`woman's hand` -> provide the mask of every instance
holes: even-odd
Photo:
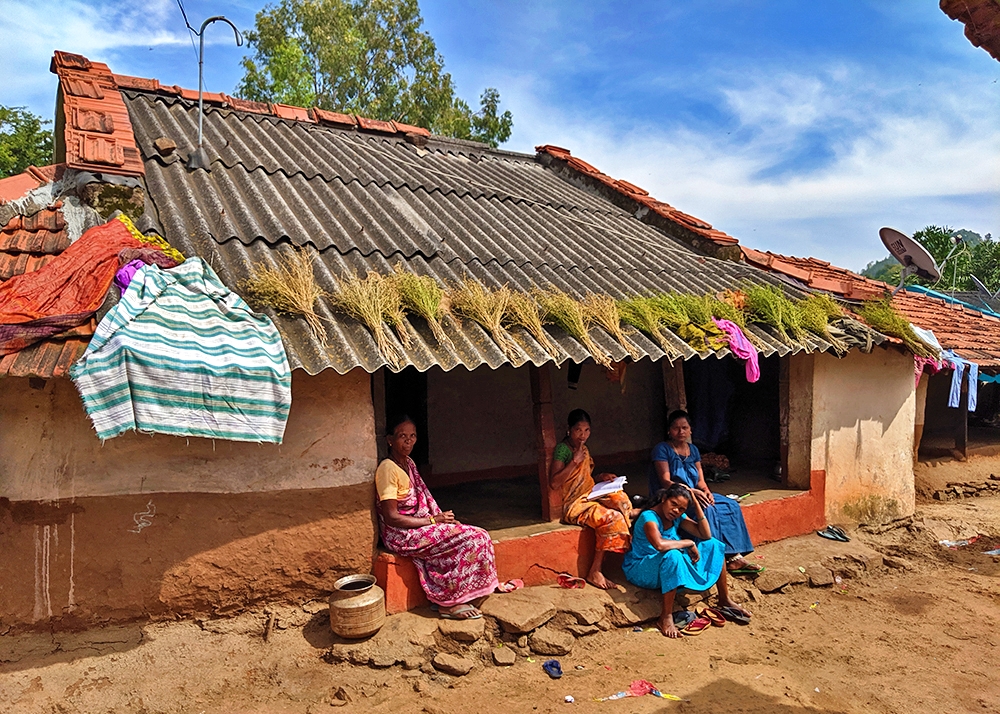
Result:
[[[693,564],[696,564],[700,559],[700,554],[696,545],[692,540],[691,545],[687,548],[687,552]]]
[[[434,516],[435,522],[441,524],[452,524],[457,522],[454,515],[453,511],[449,510],[438,514]]]
[[[598,475],[595,479],[599,482],[607,482],[615,480],[616,475],[612,473],[606,473],[606,472]]]
[[[585,460],[586,454],[585,448],[584,444],[580,444],[574,449],[571,463],[575,465],[579,465]]]
[[[711,491],[707,489],[690,489],[699,503],[703,506],[714,505],[715,501],[714,496]]]

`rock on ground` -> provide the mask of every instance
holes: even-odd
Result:
[[[597,625],[568,625],[565,629],[575,637],[583,637],[595,634],[601,630]]]
[[[814,564],[807,567],[806,572],[810,586],[815,588],[832,586],[834,583],[834,576],[831,570],[819,564]]]
[[[784,568],[769,568],[755,578],[754,585],[758,590],[764,593],[776,592],[785,586],[789,584],[792,579],[792,570]]]
[[[434,656],[432,663],[434,668],[446,674],[457,676],[465,676],[474,666],[474,661],[467,658],[445,653],[439,653]]]
[[[529,639],[529,643],[531,650],[539,654],[548,655],[566,655],[571,652],[575,641],[573,636],[567,632],[550,627],[543,627],[532,634]]]
[[[521,590],[510,593],[490,595],[480,609],[486,615],[495,618],[506,632],[514,634],[524,634],[532,631],[549,621],[557,612],[555,607],[548,599],[538,596],[538,593],[527,590]]]
[[[481,618],[473,619],[457,620],[441,619],[437,627],[443,635],[458,642],[471,643],[478,641],[484,635],[485,621]]]
[[[573,617],[579,625],[592,625],[604,619],[607,615],[606,605],[611,603],[611,597],[604,591],[588,587],[584,589],[560,589],[554,599],[555,607],[559,613],[565,613]]]
[[[499,647],[492,650],[492,658],[495,665],[500,666],[510,666],[514,664],[516,660],[516,654],[510,647]]]
[[[662,609],[662,598],[660,593],[649,591],[627,584],[624,588],[624,592],[618,590],[606,591],[612,601],[610,607],[611,620],[615,626],[621,627],[632,626],[658,618]]]

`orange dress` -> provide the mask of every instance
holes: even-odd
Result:
[[[595,485],[593,478],[594,461],[584,445],[585,458],[571,473],[564,478],[562,488],[563,522],[590,527],[596,531],[596,549],[621,553],[628,551],[631,541],[629,515],[631,511],[631,501],[625,492],[615,492],[597,501],[588,501],[587,497]],[[556,446],[553,459],[568,464],[572,461],[572,452],[564,442]]]

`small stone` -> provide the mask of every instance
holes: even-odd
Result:
[[[513,650],[507,647],[502,647],[498,648],[494,648],[492,652],[492,657],[493,661],[496,666],[510,666],[514,664],[516,660],[516,655]]]
[[[568,655],[572,650],[574,643],[574,637],[567,632],[548,627],[543,627],[532,634],[529,639],[531,650],[539,654],[548,655]]]
[[[754,583],[755,587],[764,593],[770,593],[775,592],[788,585],[791,579],[791,572],[782,568],[769,568],[755,578]]]
[[[815,564],[808,567],[806,573],[808,577],[810,587],[818,588],[832,586],[834,582],[834,577],[831,570],[819,564]]]
[[[403,668],[408,671],[419,670],[424,662],[421,657],[414,655],[409,655],[403,659],[402,664]]]
[[[560,590],[560,596],[555,603],[558,612],[570,615],[580,625],[591,625],[605,618],[606,614],[605,603],[611,599],[602,591],[587,588],[587,589]]]
[[[362,666],[367,666],[371,658],[370,652],[366,649],[360,647],[351,650],[348,654],[348,659],[352,664]]]
[[[440,620],[438,628],[443,635],[458,642],[469,643],[476,642],[483,636],[485,624],[485,620],[481,617],[476,619],[454,620],[444,619]]]
[[[551,602],[542,598],[536,593],[524,590],[509,593],[491,596],[486,599],[480,609],[484,614],[497,620],[506,632],[514,634],[525,634],[543,625],[556,615],[556,609]]]
[[[177,147],[176,142],[167,137],[160,137],[153,141],[154,148],[162,155],[166,156],[172,153]]]
[[[432,704],[426,704],[423,709],[424,714],[447,714],[442,708]]]
[[[600,631],[600,628],[595,625],[568,625],[565,629],[575,637],[579,638],[595,634]]]
[[[933,496],[934,500],[945,501],[949,498],[947,491],[943,490],[936,490]]]
[[[370,658],[369,663],[371,667],[383,669],[391,667],[398,661],[396,656],[382,651],[380,651],[373,654]]]
[[[763,600],[761,591],[757,588],[752,586],[747,588],[747,592],[751,599],[756,602],[760,602]]]
[[[426,674],[434,674],[436,670],[430,661],[424,661],[420,667],[420,671]]]
[[[798,569],[794,569],[790,574],[789,584],[793,585],[797,585],[806,583],[808,579],[807,575],[803,572]]]
[[[724,660],[732,664],[743,665],[749,664],[754,660],[751,656],[745,652],[735,652],[725,656]]]
[[[434,656],[432,663],[434,668],[449,675],[458,676],[464,676],[473,668],[475,663],[472,660],[462,657],[445,653],[439,653]]]
[[[902,558],[891,556],[883,556],[883,563],[886,567],[899,570],[912,570],[913,568],[912,564],[907,560]]]
[[[516,643],[518,647],[522,648],[526,648],[528,645],[528,638],[526,635],[522,635],[518,638]]]

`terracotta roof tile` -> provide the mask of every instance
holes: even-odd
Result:
[[[329,124],[346,127],[357,127],[357,121],[352,115],[315,108],[312,108],[312,112],[317,121],[324,124]]]
[[[893,303],[900,314],[919,327],[932,330],[942,346],[985,367],[1000,367],[1000,319],[931,296],[902,290],[893,297]],[[847,299],[858,300],[876,299],[887,295],[889,286],[882,282],[873,280],[814,258],[801,258],[757,251],[746,247],[741,247],[746,261],[762,268],[794,278],[814,289],[826,291]]]
[[[285,119],[315,123],[315,119],[311,115],[308,109],[282,104],[271,104],[273,113],[280,118]],[[195,99],[197,99],[197,93],[195,93]]]
[[[972,44],[985,50],[996,60],[1000,60],[1000,4],[993,0],[941,0],[940,5],[941,10],[951,18],[961,22],[965,25],[965,35]]]

